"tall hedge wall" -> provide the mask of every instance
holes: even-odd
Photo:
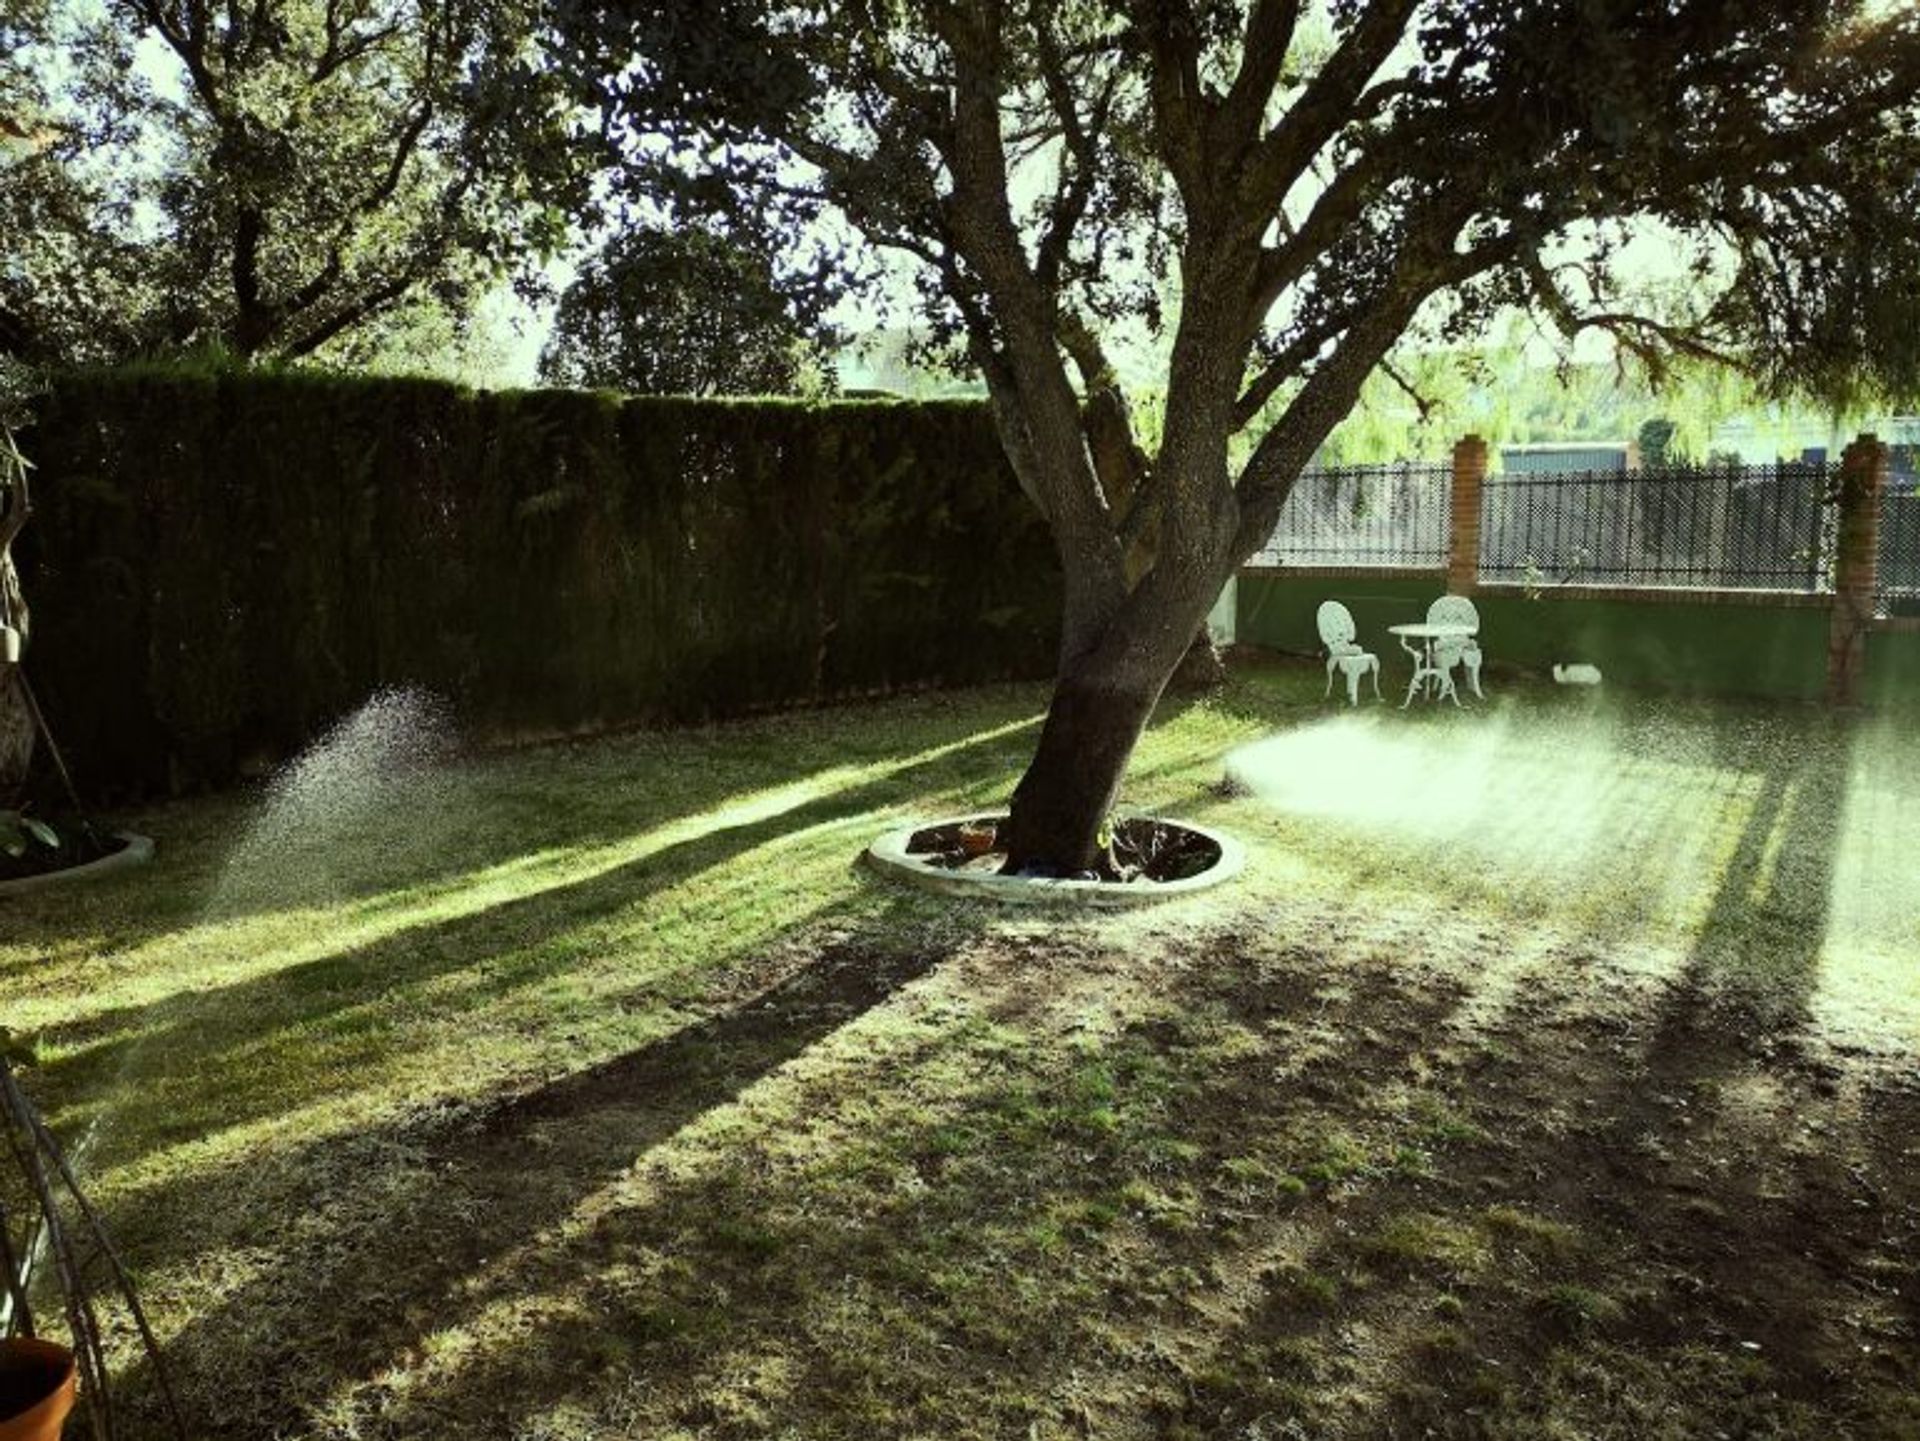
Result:
[[[969,403],[704,401],[549,391],[478,393],[438,382],[290,375],[119,371],[62,378],[27,441],[37,466],[36,517],[24,549],[36,625],[29,669],[77,771],[102,795],[212,784],[293,750],[379,687],[409,683],[443,694],[482,732],[534,732],[713,716],[893,687],[1046,673],[1057,630],[1057,566],[1043,524],[1012,481],[983,408]]]

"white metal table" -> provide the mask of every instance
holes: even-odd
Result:
[[[1469,640],[1477,634],[1477,626],[1457,623],[1414,622],[1391,625],[1387,630],[1399,638],[1403,648],[1414,660],[1414,673],[1402,710],[1409,706],[1416,693],[1426,691],[1432,699],[1451,698],[1457,707],[1461,705],[1451,672],[1458,657],[1443,666],[1438,663],[1438,642],[1449,640]]]

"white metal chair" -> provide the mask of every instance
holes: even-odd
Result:
[[[1324,695],[1330,698],[1335,670],[1339,670],[1346,678],[1350,703],[1357,706],[1361,676],[1371,674],[1377,699],[1382,699],[1379,684],[1379,662],[1377,656],[1364,650],[1356,641],[1357,628],[1349,610],[1340,602],[1329,600],[1321,604],[1316,615],[1318,634],[1327,653],[1327,686]]]
[[[1464,665],[1475,698],[1483,698],[1480,676],[1483,656],[1476,637],[1439,638],[1434,644],[1434,661],[1436,668],[1450,674],[1455,665]],[[1477,632],[1479,624],[1477,609],[1468,597],[1447,594],[1435,600],[1429,607],[1426,618],[1428,624],[1472,626]]]

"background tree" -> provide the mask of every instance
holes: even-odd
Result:
[[[0,0],[0,86],[31,100],[61,139],[0,187],[0,343],[9,353],[57,358],[214,345],[242,358],[310,356],[425,299],[454,313],[469,307],[520,257],[560,247],[579,196],[563,158],[567,118],[540,57],[539,8],[501,0],[108,0],[100,6],[49,6],[42,0]]]
[[[49,0],[0,0],[0,356],[26,360],[101,359],[132,346],[137,316],[150,308],[152,294],[128,245],[116,238],[133,203],[113,169],[88,160],[134,143],[134,134],[117,105],[99,104],[82,111],[65,105],[66,95],[117,91],[131,55],[113,56],[96,42],[100,33]]]
[[[1641,464],[1648,467],[1663,467],[1674,459],[1673,444],[1676,427],[1674,422],[1663,417],[1653,417],[1642,423],[1637,433],[1637,439]]]
[[[17,684],[18,664],[31,633],[31,617],[12,551],[13,544],[25,527],[31,511],[28,466],[14,439],[14,427],[26,417],[22,393],[12,375],[0,366],[0,811],[15,805],[27,779],[38,732],[25,691]]]
[[[1643,359],[1742,352],[1771,381],[1838,391],[1911,386],[1920,368],[1920,243],[1914,232],[1920,16],[1861,0],[1783,0],[1763,7],[1716,0],[1138,0],[1125,4],[984,0],[799,5],[624,0],[567,9],[576,70],[590,83],[630,176],[762,228],[838,210],[873,240],[919,258],[929,307],[967,338],[1015,472],[1052,527],[1065,578],[1059,676],[1035,757],[1012,796],[1011,864],[1083,869],[1134,745],[1171,671],[1227,577],[1267,536],[1296,476],[1399,340],[1417,327],[1471,331],[1503,306],[1528,305],[1568,331],[1601,326]],[[1101,333],[1170,286],[1180,302],[1166,320],[1165,421],[1152,455],[1139,445]],[[1689,262],[1691,307],[1639,305],[1621,252],[1636,228],[1658,223]],[[1234,465],[1230,439],[1251,426],[1259,437]]]
[[[822,383],[821,354],[830,338],[819,325],[820,297],[782,290],[770,259],[702,229],[641,227],[621,231],[584,265],[562,297],[541,362],[541,376],[552,384],[655,393],[701,395],[786,393]]]

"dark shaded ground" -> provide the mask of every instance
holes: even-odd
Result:
[[[1108,949],[1089,937],[960,939],[939,955],[888,948],[873,932],[831,946],[667,1042],[475,1113],[362,1140],[370,1158],[402,1154],[415,1181],[385,1232],[351,1225],[324,1195],[314,1251],[198,1320],[176,1346],[183,1359],[239,1353],[284,1384],[203,1393],[212,1435],[502,1436],[759,1435],[1892,1438],[1919,1435],[1920,1094],[1912,1076],[1851,1066],[1778,1031],[1736,1031],[1684,976],[1623,995],[1601,969],[1561,955],[1496,1018],[1468,1017],[1469,984],[1442,972],[1273,943],[1236,927],[1191,944]],[[263,1352],[253,1342],[264,1317],[295,1311],[297,1349]],[[360,1380],[324,1401],[326,1377]],[[816,1067],[779,1071],[813,1047]]]
[[[1140,757],[1142,803],[1236,829],[1255,843],[1244,885],[1129,919],[1014,917],[893,894],[851,867],[858,837],[922,793],[950,814],[994,797],[1019,757],[1018,695],[977,705],[958,728],[917,713],[912,748],[824,725],[815,753],[912,756],[947,733],[984,739],[735,815],[732,798],[783,775],[779,728],[687,741],[669,794],[616,753],[551,754],[487,782],[517,807],[455,853],[511,857],[510,818],[540,821],[542,843],[619,841],[623,811],[662,829],[635,859],[548,874],[316,956],[234,970],[229,933],[189,933],[151,955],[173,989],[152,1000],[120,965],[121,928],[52,916],[76,1015],[54,1027],[38,1082],[74,1131],[105,1095],[118,1118],[93,1155],[113,1226],[141,1274],[199,1436],[214,1438],[1220,1437],[1512,1441],[1911,1441],[1920,1426],[1920,1086],[1914,1039],[1892,1015],[1868,1037],[1828,1027],[1830,898],[1877,877],[1878,858],[1839,865],[1857,794],[1851,738],[1795,717],[1625,715],[1617,731],[1471,716],[1389,720],[1343,755],[1391,754],[1409,736],[1498,742],[1488,774],[1540,776],[1468,823],[1499,849],[1437,873],[1433,833],[1384,834],[1216,794],[1223,748],[1263,729],[1318,725],[1316,680],[1283,671],[1169,718]],[[1575,783],[1597,798],[1600,853],[1573,852],[1595,894],[1571,895],[1564,859],[1533,845]],[[1698,779],[1623,763],[1656,748],[1696,766]],[[747,778],[702,772],[720,749],[747,767]],[[265,910],[241,938],[298,930]],[[377,856],[351,896],[380,898]]]

